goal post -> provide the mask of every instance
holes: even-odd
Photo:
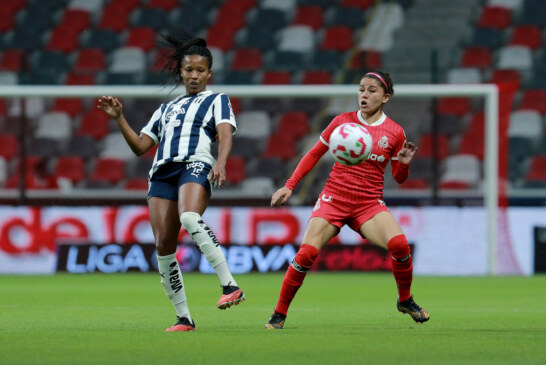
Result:
[[[396,97],[483,97],[485,101],[485,141],[484,176],[484,204],[487,218],[486,231],[488,253],[488,273],[492,275],[498,271],[496,266],[498,233],[499,179],[499,159],[498,150],[499,92],[497,86],[493,84],[409,84],[396,86]],[[75,98],[94,98],[103,95],[114,95],[120,97],[139,97],[165,99],[185,92],[180,88],[153,86],[7,86],[0,87],[0,98],[28,98],[33,97],[56,98],[60,97]],[[214,85],[210,87],[216,92],[223,92],[232,97],[273,98],[348,97],[353,95],[356,99],[357,89],[356,85]]]

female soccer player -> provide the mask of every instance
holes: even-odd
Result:
[[[204,223],[202,216],[209,203],[212,186],[222,187],[226,179],[225,165],[232,146],[232,135],[236,130],[236,123],[228,96],[205,89],[210,76],[213,59],[204,39],[191,37],[181,29],[180,34],[172,33],[164,37],[169,50],[166,68],[174,82],[183,82],[187,93],[159,106],[139,135],[130,127],[123,114],[121,101],[111,96],[104,96],[99,99],[98,107],[115,119],[126,141],[136,155],[142,155],[154,145],[159,144],[149,176],[148,205],[151,224],[156,243],[159,273],[164,290],[176,309],[177,323],[165,331],[195,331],[195,325],[190,315],[181,272],[175,255],[178,243],[178,235],[182,225],[195,241],[204,255],[219,277],[224,292],[216,306],[221,310],[245,301],[245,296],[230,273],[225,258],[218,241],[211,229]],[[211,154],[210,144],[218,139],[218,156],[216,162]]]
[[[359,110],[338,115],[321,134],[320,139],[310,151],[304,156],[285,185],[273,194],[271,202],[272,206],[278,206],[287,202],[297,184],[314,166],[321,157],[328,151],[329,139],[334,129],[341,124],[350,122],[365,126],[372,136],[373,144],[370,157],[364,163],[354,166],[346,166],[335,163],[313,210],[300,247],[284,277],[279,298],[273,314],[265,327],[269,329],[283,329],[289,306],[322,247],[339,232],[342,226],[346,224],[371,242],[387,249],[392,258],[393,273],[398,289],[397,309],[403,313],[408,313],[417,322],[426,322],[429,318],[429,313],[415,303],[410,291],[412,279],[412,258],[407,240],[401,229],[387,208],[383,200],[383,185],[385,169],[390,159],[393,176],[398,183],[403,183],[408,177],[408,167],[417,149],[413,143],[407,142],[402,127],[386,116],[383,112],[383,107],[390,99],[394,93],[392,80],[387,72],[371,72],[364,75],[360,82],[358,97]]]

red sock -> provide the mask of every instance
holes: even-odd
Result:
[[[409,246],[405,235],[399,235],[392,238],[388,243],[388,249],[391,256],[393,273],[398,289],[399,302],[403,302],[411,297],[412,269],[412,259]]]
[[[319,253],[316,247],[306,244],[302,244],[299,249],[292,263],[289,267],[284,277],[278,302],[275,308],[276,312],[286,315],[291,302],[304,281],[307,272],[312,265]]]

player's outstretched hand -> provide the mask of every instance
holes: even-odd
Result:
[[[417,146],[414,143],[405,141],[403,146],[401,150],[397,153],[398,161],[405,164],[409,164],[412,160],[417,150]]]
[[[97,108],[101,109],[112,118],[118,118],[122,114],[122,110],[123,106],[119,99],[111,96],[103,96],[98,99],[98,103]]]
[[[283,187],[279,189],[272,195],[271,204],[272,207],[277,207],[285,204],[292,194],[292,190],[286,187]]]

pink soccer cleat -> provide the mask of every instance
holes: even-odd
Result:
[[[190,320],[186,317],[177,317],[178,319],[175,325],[174,325],[170,327],[165,330],[166,332],[187,331],[195,331],[195,325],[193,319],[190,323]]]
[[[237,305],[245,300],[246,298],[244,294],[240,288],[236,286],[231,286],[222,286],[223,290],[223,294],[217,304],[217,308],[224,310],[232,306],[233,305]]]

